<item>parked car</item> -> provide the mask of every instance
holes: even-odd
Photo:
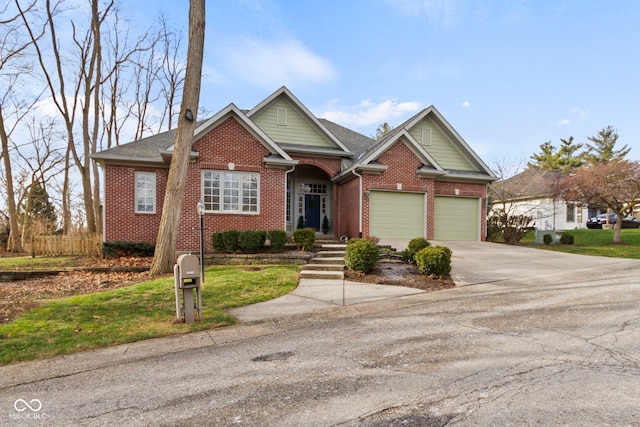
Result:
[[[609,224],[615,224],[617,221],[617,215],[614,213],[610,213],[608,214],[601,214],[594,217],[587,221],[586,224],[587,228],[592,229],[602,229],[603,224],[607,224],[607,215],[609,215]],[[629,217],[623,218],[622,228],[640,228],[640,221],[630,215]]]

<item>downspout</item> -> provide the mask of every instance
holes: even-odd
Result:
[[[353,168],[352,172],[355,176],[359,177],[359,234],[358,238],[362,238],[363,222],[362,217],[363,219],[363,182],[362,175],[358,174]]]
[[[286,208],[287,200],[287,190],[288,178],[288,174],[294,171],[296,167],[297,166],[293,166],[290,170],[286,170],[285,173],[285,178],[284,193],[285,197],[284,198],[285,202],[284,217],[284,229],[286,232],[287,214]],[[293,204],[291,204],[292,213],[293,211]],[[293,232],[293,228],[292,226],[292,230]]]

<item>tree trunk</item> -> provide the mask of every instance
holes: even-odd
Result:
[[[621,236],[622,222],[623,224],[622,217],[623,219],[622,214],[618,213],[617,216],[618,218],[613,228],[614,229],[614,233],[613,242],[616,243],[620,243],[621,241]]]
[[[204,42],[205,12],[205,0],[191,0],[189,14],[189,41],[185,82],[176,138],[167,184],[162,214],[153,263],[150,271],[150,275],[158,275],[171,272],[175,258],[176,245],[186,180],[199,100]],[[186,119],[185,114],[186,110],[191,110],[193,117],[191,121]]]
[[[2,155],[4,163],[6,177],[7,207],[9,219],[10,231],[9,240],[7,250],[18,253],[23,251],[23,248],[21,244],[21,239],[19,236],[18,215],[16,206],[10,155],[8,147],[9,143],[9,138],[5,128],[2,107],[0,104],[0,138],[2,146]]]

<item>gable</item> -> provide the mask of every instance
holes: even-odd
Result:
[[[279,97],[250,118],[259,127],[274,141],[279,144],[304,145],[304,146],[328,148],[339,148],[329,137],[325,135],[306,118],[289,100]]]
[[[443,132],[439,126],[428,116],[423,118],[411,127],[408,131],[411,135],[434,159],[442,168],[450,170],[473,171],[479,171],[462,153]]]

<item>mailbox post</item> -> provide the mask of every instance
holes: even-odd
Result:
[[[193,323],[196,318],[196,312],[198,320],[202,318],[201,303],[200,264],[198,259],[195,255],[189,254],[183,254],[178,257],[174,270],[176,309],[177,318],[182,322],[184,314],[184,322],[188,324]],[[180,291],[182,291],[182,303],[180,296]],[[196,297],[194,301],[194,290],[196,293]]]

